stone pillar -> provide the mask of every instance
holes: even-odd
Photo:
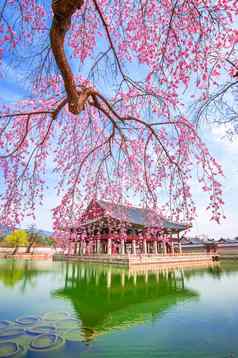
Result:
[[[167,254],[167,250],[166,243],[167,242],[163,241],[163,252],[165,256]]]
[[[132,241],[132,254],[136,254],[136,241],[134,238]]]
[[[121,250],[121,255],[124,255],[125,253],[125,240],[123,239],[121,239],[121,248],[120,252]]]
[[[143,239],[143,253],[146,254],[147,254],[147,243],[145,239]]]
[[[112,254],[112,240],[110,237],[107,242],[107,254],[111,256]]]
[[[158,253],[158,247],[157,242],[155,239],[153,243],[154,245],[154,254],[157,255]]]

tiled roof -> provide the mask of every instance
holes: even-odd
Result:
[[[155,210],[150,209],[146,209],[134,207],[128,207],[121,205],[119,205],[101,200],[97,200],[97,204],[107,212],[112,218],[128,222],[132,224],[148,227],[158,226],[164,229],[168,230],[172,230],[181,231],[187,229],[189,225],[179,223],[175,223],[166,219],[158,214]]]

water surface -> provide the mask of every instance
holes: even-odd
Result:
[[[0,320],[11,321],[11,329],[22,327],[26,332],[23,336],[9,340],[20,344],[25,350],[25,357],[70,357],[104,357],[133,357],[190,358],[194,357],[213,358],[238,357],[238,263],[226,263],[209,267],[161,269],[134,270],[90,264],[13,261],[1,260],[0,265]],[[30,330],[42,326],[53,330],[46,331],[53,337],[56,335],[62,337],[63,343],[56,349],[46,352],[42,350],[28,350],[30,342],[38,336],[29,334]],[[29,317],[38,321],[22,325],[20,320]],[[0,326],[0,334],[7,329]],[[0,338],[0,358],[1,356],[1,343],[5,340]]]

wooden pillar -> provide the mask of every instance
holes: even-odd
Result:
[[[87,245],[85,240],[82,240],[81,243],[81,254],[83,257],[86,253],[86,247]]]
[[[107,245],[107,254],[111,256],[112,254],[112,239],[110,238],[108,238]]]
[[[77,245],[77,253],[78,255],[82,255],[82,240],[81,240],[77,243],[76,247]]]
[[[153,243],[154,245],[154,254],[157,255],[158,253],[158,247],[157,242],[155,239]]]
[[[172,240],[171,245],[171,252],[174,257],[175,250],[174,252],[174,243]]]
[[[132,254],[136,254],[136,241],[134,238],[132,241]]]
[[[126,242],[128,237],[127,236],[127,232],[126,225],[123,223],[122,223],[120,228],[121,244],[121,253],[122,255],[126,254]]]
[[[77,242],[74,242],[74,255],[77,255]]]
[[[146,239],[143,239],[143,253],[146,254],[147,254],[147,243]]]
[[[73,235],[73,230],[70,229],[69,237],[68,242],[68,254],[70,254],[72,241]]]
[[[179,247],[179,254],[182,255],[182,246],[181,241],[179,235],[179,231],[177,234],[178,245]]]
[[[167,250],[166,243],[167,242],[163,241],[163,252],[165,256],[167,254]]]
[[[181,256],[182,254],[182,245],[180,241],[179,243],[179,252]]]
[[[71,253],[71,243],[72,245],[71,238],[68,243],[67,251],[67,255],[70,255]]]
[[[125,242],[124,238],[122,239],[121,240],[121,255],[124,255],[125,253]]]
[[[83,231],[80,238],[79,253],[81,256],[85,255],[86,247],[86,241],[85,243],[86,236],[87,238],[86,232],[84,229]]]
[[[138,235],[139,243],[139,253],[142,254],[143,252],[143,248],[141,244],[142,239],[143,241],[143,236],[141,232],[140,231]]]
[[[101,243],[99,239],[97,239],[96,242],[96,254],[100,254],[101,250]]]
[[[76,245],[77,245],[76,251],[77,253],[75,254],[79,256],[80,254],[80,247],[81,243],[79,240]]]

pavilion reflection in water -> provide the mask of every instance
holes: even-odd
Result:
[[[190,299],[198,299],[198,294],[184,286],[184,274],[182,269],[175,269],[161,268],[155,271],[143,270],[138,271],[112,267],[86,265],[82,264],[67,263],[65,277],[65,287],[54,292],[55,296],[70,300],[76,313],[82,324],[82,334],[85,340],[89,340],[100,334],[104,334],[114,329],[124,329],[134,325],[155,319],[175,305],[179,302]]]

